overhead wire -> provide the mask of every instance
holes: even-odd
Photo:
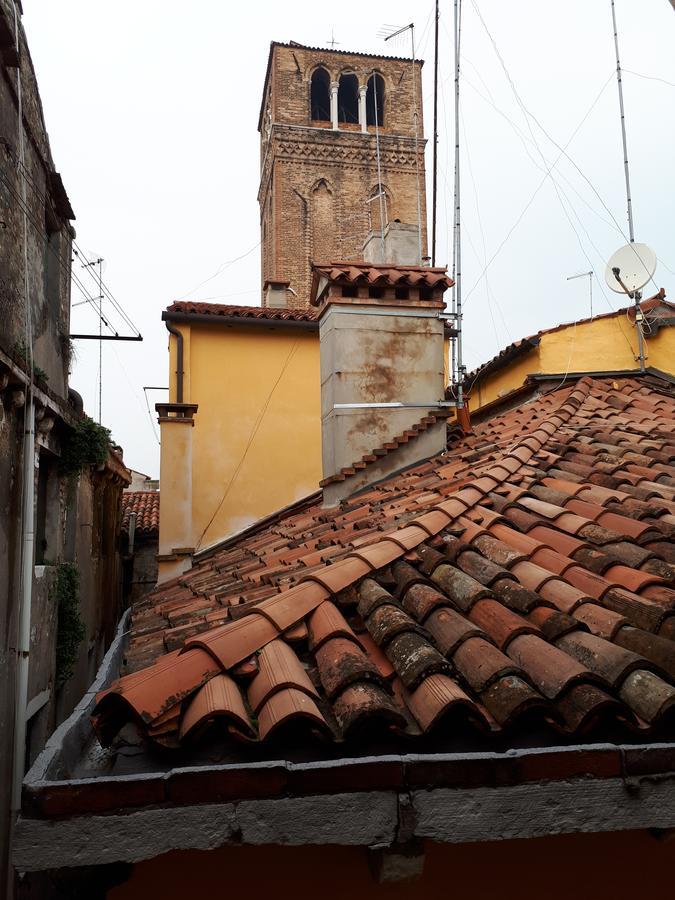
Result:
[[[514,120],[490,99],[488,99],[473,83],[465,74],[464,80],[475,93],[507,122],[520,141],[526,154],[534,166],[540,171],[545,172],[546,168],[539,163],[527,146],[532,141],[522,131]],[[560,178],[588,209],[604,224],[614,229],[621,235],[621,231],[614,222],[604,217],[583,197],[564,173],[554,164],[549,175],[550,179]],[[611,71],[596,100],[596,105],[602,95],[615,76],[615,71]]]
[[[666,85],[671,87],[675,87],[675,83],[663,78],[657,76],[653,76],[626,69],[622,65],[622,73],[626,73],[645,79],[660,82]]]
[[[486,33],[492,44],[495,53],[517,103],[523,115],[531,138],[544,166],[548,164],[530,124],[530,118],[536,121],[535,117],[528,111],[517,90],[495,40],[481,14],[476,0],[471,0],[473,6]],[[562,189],[553,177],[551,181],[558,200],[565,216],[574,234],[582,252],[594,273],[595,278],[608,305],[613,309],[601,283],[595,273],[595,266],[587,253],[576,227],[562,198],[561,193]],[[577,218],[590,241],[590,236],[583,225],[569,198],[565,193],[565,199]],[[632,344],[621,328],[622,333],[626,339],[632,352]],[[601,255],[591,240],[595,250]]]
[[[0,161],[0,176],[10,194],[17,203],[19,208],[25,213],[28,220],[44,242],[46,250],[50,253],[66,276],[71,277],[76,286],[85,298],[85,302],[89,303],[98,315],[95,299],[89,293],[77,274],[65,263],[56,249],[49,242],[43,226],[33,215],[27,204],[23,203],[21,198],[14,189],[11,182],[7,176],[5,168]],[[105,318],[101,317],[103,324],[114,334],[115,332]]]
[[[231,266],[248,256],[261,246],[261,242],[259,239],[257,243],[248,250],[241,254],[221,264],[214,274],[205,279],[188,291],[175,300],[181,300],[186,298],[205,284],[217,277],[220,274]]]
[[[563,156],[566,148],[572,141],[595,107],[605,89],[605,83],[587,111],[554,161],[547,166],[543,177],[525,205],[509,229],[506,235],[488,260],[486,268],[490,267],[510,238],[524,217],[557,164]],[[469,298],[483,278],[484,272],[481,272],[477,280],[466,294],[465,301]]]
[[[647,268],[635,247],[604,200],[595,186],[573,159],[566,151],[569,142],[564,148],[551,136],[538,119],[524,104],[518,93],[514,83],[501,55],[495,40],[487,26],[478,6],[477,0],[471,0],[472,5],[492,45],[496,55],[519,105],[529,123],[530,117],[544,135],[570,162],[589,186],[614,222],[627,244],[631,244],[635,254],[642,264]],[[652,276],[650,280],[658,287]]]
[[[475,205],[482,245],[483,255],[482,265],[487,261],[487,246],[480,208],[477,186],[473,171],[471,148],[468,139],[463,113],[460,109],[460,116],[466,160],[473,191]],[[502,319],[506,335],[512,340],[504,315],[496,297],[491,297],[491,291],[487,270],[485,272],[486,299],[496,341],[498,347],[502,345],[498,336],[492,305],[493,298]]]
[[[100,282],[101,291],[107,298],[121,317],[123,321],[135,334],[140,335],[140,331],[134,324],[121,305],[116,299],[106,284],[96,276],[92,269],[86,269],[94,280],[98,288]],[[42,202],[51,207],[51,202],[46,193],[42,191],[25,164],[21,163],[23,171],[29,185]],[[87,259],[87,255],[77,243],[75,239],[71,237],[71,242],[74,249],[75,255],[81,256]],[[94,302],[94,298],[90,299]]]

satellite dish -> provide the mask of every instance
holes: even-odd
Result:
[[[629,243],[615,252],[610,259],[606,267],[605,278],[608,287],[615,292],[629,295],[640,290],[652,277],[655,271],[657,261],[656,254],[648,245],[640,243]]]

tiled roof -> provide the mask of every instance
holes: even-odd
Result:
[[[128,533],[129,527],[129,521],[131,513],[136,513],[136,532],[148,536],[157,535],[159,531],[159,515],[160,495],[159,491],[125,491],[122,496],[123,519],[121,529],[123,533]]]
[[[312,322],[317,320],[317,312],[313,309],[297,309],[251,306],[244,306],[188,301],[176,301],[167,308],[166,313],[178,313],[192,315],[208,315],[231,318],[282,321],[303,321]]]
[[[352,476],[371,465],[381,458],[398,449],[401,445],[409,443],[441,419],[447,418],[450,414],[449,410],[437,410],[424,416],[418,421],[400,434],[385,442],[379,447],[374,448],[370,453],[365,454],[359,459],[353,462],[351,466],[343,467],[339,472],[324,479],[320,483],[321,487],[337,482],[341,482]]]
[[[452,286],[453,282],[445,267],[390,265],[392,264],[377,264],[361,261],[337,261],[335,262],[314,262],[313,267],[313,280],[311,296],[315,297],[320,278],[324,278],[337,284],[352,285],[360,284],[378,287],[420,287],[433,288],[441,286],[446,289]]]
[[[206,554],[188,572],[145,597],[134,609],[126,674],[99,697],[94,722],[101,740],[108,743],[127,720],[135,720],[151,741],[173,747],[188,746],[206,731],[212,740],[255,742],[286,736],[287,751],[317,739],[354,741],[363,747],[374,736],[405,739],[432,732],[435,737],[516,740],[606,739],[612,735],[673,735],[675,703],[675,389],[668,382],[647,376],[640,378],[582,378],[475,427],[472,435],[452,437],[448,452],[391,477],[331,510],[316,504],[297,509]]]
[[[492,358],[467,374],[465,378],[465,387],[470,388],[478,376],[484,376],[505,366],[516,357],[528,352],[539,345],[542,335],[550,334],[577,325],[599,320],[626,315],[634,324],[635,312],[635,304],[630,306],[578,320],[574,322],[562,323],[511,343]],[[640,306],[643,313],[655,317],[651,325],[658,328],[660,324],[672,324],[672,318],[675,314],[675,305],[665,300],[665,289],[661,288],[655,295],[641,302]]]

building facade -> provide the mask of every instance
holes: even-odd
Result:
[[[615,373],[640,371],[638,327],[642,329],[645,369],[659,375],[675,376],[675,305],[666,300],[665,289],[661,288],[656,295],[641,302],[642,321],[637,323],[633,306],[545,329],[511,344],[494,357],[466,376],[465,387],[469,393],[472,412],[488,411],[511,397],[515,399],[535,381],[566,381],[578,372]]]
[[[263,305],[308,306],[312,261],[362,259],[368,234],[390,223],[409,225],[412,256],[399,262],[419,265],[427,252],[424,153],[421,78],[422,62],[273,42],[271,46],[259,120],[261,147],[261,177],[258,198],[260,206],[263,285],[281,284],[283,289],[275,292],[271,303],[268,292],[263,293]]]
[[[118,539],[122,488],[130,479],[119,452],[108,447],[107,435],[84,416],[81,397],[68,386],[71,358],[70,319],[70,278],[73,211],[52,159],[35,74],[19,16],[20,4],[0,0],[0,685],[0,885],[6,887],[15,727],[17,704],[17,659],[28,657],[28,691],[25,711],[25,769],[36,759],[50,733],[70,714],[97,671],[122,611],[121,571]],[[28,484],[23,471],[32,471],[34,480],[34,554],[29,592],[23,590],[22,555],[24,551],[22,507]],[[95,466],[87,448],[76,463],[74,435],[85,440],[87,434],[100,440]],[[27,593],[31,610],[29,647],[22,649],[19,624]],[[30,411],[34,409],[34,442],[30,442]]]

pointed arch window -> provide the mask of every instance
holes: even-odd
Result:
[[[367,125],[382,127],[384,126],[384,79],[378,73],[374,73],[368,80],[367,84],[366,99],[366,111]]]
[[[338,97],[338,121],[344,123],[359,124],[359,101],[358,80],[355,74],[343,74],[340,78],[339,82]]]
[[[330,77],[327,71],[323,67],[319,67],[313,73],[311,79],[311,120],[327,121],[331,121],[330,104]]]

